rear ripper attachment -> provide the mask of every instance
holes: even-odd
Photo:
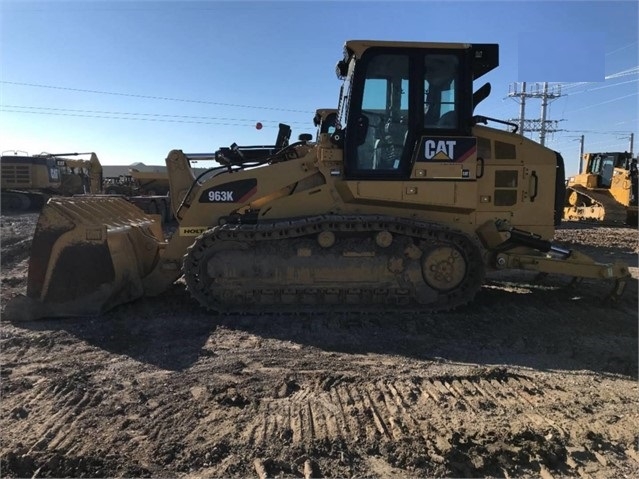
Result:
[[[485,247],[492,252],[492,262],[497,270],[519,269],[538,272],[544,274],[556,274],[574,277],[573,282],[585,278],[614,281],[614,285],[605,300],[615,301],[623,294],[628,280],[631,276],[627,265],[619,260],[612,263],[599,263],[583,253],[558,246],[531,233],[513,227],[506,221],[486,222],[478,229],[478,233]]]

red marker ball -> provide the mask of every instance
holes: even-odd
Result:
[[[257,130],[261,130],[263,126],[261,122],[257,122],[256,124],[256,128]]]

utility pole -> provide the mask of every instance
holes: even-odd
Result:
[[[526,82],[522,82],[522,94],[520,98],[520,106],[519,115],[520,119],[519,128],[521,132],[522,136],[523,135],[524,127],[525,109],[526,97],[525,95],[526,91]]]
[[[509,97],[519,97],[518,101],[520,106],[519,111],[518,131],[523,137],[524,132],[525,106],[526,102],[526,82],[521,82],[521,91],[518,91],[518,83],[511,84],[511,91],[509,91]]]
[[[542,99],[541,108],[541,120],[540,139],[540,143],[543,147],[545,145],[546,129],[546,121],[548,101],[548,82],[544,82],[543,87],[543,93],[541,99]]]
[[[634,137],[634,133],[632,133],[631,132],[630,137],[629,149],[631,157],[633,156],[633,149]]]
[[[547,120],[547,109],[550,102],[561,96],[561,90],[559,85],[550,88],[548,82],[544,82],[540,87],[540,83],[535,83],[531,91],[526,92],[526,82],[522,82],[520,87],[519,83],[512,83],[509,89],[508,97],[517,97],[520,105],[519,118],[509,120],[518,123],[520,134],[524,135],[524,132],[540,132],[539,140],[541,145],[545,145],[546,134],[561,131],[557,127],[557,120]],[[541,111],[541,118],[538,120],[529,120],[525,119],[525,103],[527,98],[539,98],[542,100]]]
[[[580,145],[579,164],[579,174],[581,174],[583,169],[583,164],[584,144],[584,137],[583,133],[580,137]]]

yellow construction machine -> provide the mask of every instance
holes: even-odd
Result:
[[[129,196],[140,195],[148,195],[152,196],[169,194],[169,181],[167,172],[151,171],[140,171],[134,168],[129,168],[128,174],[115,177],[105,178],[105,192],[108,194],[121,194]]]
[[[43,153],[31,156],[27,155],[19,155],[15,151],[13,155],[3,155],[0,160],[1,165],[2,195],[2,206],[4,210],[15,210],[40,209],[52,195],[70,196],[80,194],[95,194],[101,192],[102,184],[102,167],[95,153],[67,153],[57,154]],[[71,156],[88,156],[88,159],[67,158]]]
[[[56,161],[61,171],[61,193],[67,196],[83,194],[97,194],[102,193],[103,173],[102,165],[94,152],[87,153],[72,153],[58,154],[50,155],[56,158]],[[70,156],[88,156],[88,159],[66,158]]]
[[[637,225],[637,205],[638,197],[637,174],[637,159],[627,152],[611,152],[607,153],[586,153],[582,156],[580,169],[581,173],[568,179],[564,209],[564,220],[579,220],[603,222],[609,224],[622,224]]]
[[[13,210],[22,211],[31,208],[41,208],[50,195],[58,192],[62,184],[60,170],[54,157],[46,155],[39,155],[31,156],[23,152],[14,151],[10,154],[3,153],[0,158],[1,204],[3,210]]]
[[[167,172],[149,171],[140,171],[134,168],[130,168],[127,175],[122,175],[118,177],[108,177],[104,179],[104,189],[106,194],[111,195],[117,195],[136,205],[137,207],[150,214],[157,214],[161,216],[164,222],[169,222],[173,218],[170,201],[169,192],[169,180]]]
[[[488,122],[509,123],[474,114],[474,109],[491,91],[488,83],[473,92],[473,82],[499,65],[497,44],[416,43],[380,41],[348,41],[336,69],[342,84],[337,110],[320,109],[315,117],[318,135],[303,134],[290,143],[290,128],[282,124],[274,146],[225,146],[212,155],[220,165],[196,176],[189,161],[203,157],[172,150],[166,158],[172,207],[180,227],[169,239],[164,236],[157,218],[141,214],[136,207],[118,198],[52,198],[43,210],[36,229],[30,261],[27,296],[15,299],[6,308],[7,315],[24,318],[98,314],[136,298],[160,294],[183,275],[189,293],[206,309],[223,312],[338,311],[445,311],[470,303],[481,287],[487,270],[518,269],[613,281],[618,295],[630,273],[624,263],[600,264],[585,255],[551,243],[562,217],[566,187],[562,155],[511,131],[484,126]]]
[[[168,175],[166,172],[146,171],[140,171],[132,167],[130,170],[132,180],[138,185],[139,190],[139,194],[144,194],[153,196],[156,195],[165,195],[169,194],[169,184]]]

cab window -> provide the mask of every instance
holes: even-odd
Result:
[[[409,60],[407,55],[386,55],[382,54],[372,58],[368,65],[366,76],[364,80],[361,113],[358,125],[362,137],[357,147],[357,170],[398,170],[404,149],[406,136],[408,129],[408,86]]]
[[[449,129],[458,129],[458,122],[456,85],[458,85],[459,65],[459,59],[457,55],[445,54],[426,54],[424,68],[424,128]]]
[[[433,50],[388,49],[384,50],[371,48],[360,59],[354,71],[345,138],[346,162],[346,173],[349,178],[372,178],[387,179],[411,176],[411,164],[424,137],[468,136],[471,132],[468,119],[472,111],[470,91],[472,78],[463,70],[468,58],[456,50],[437,49]]]

